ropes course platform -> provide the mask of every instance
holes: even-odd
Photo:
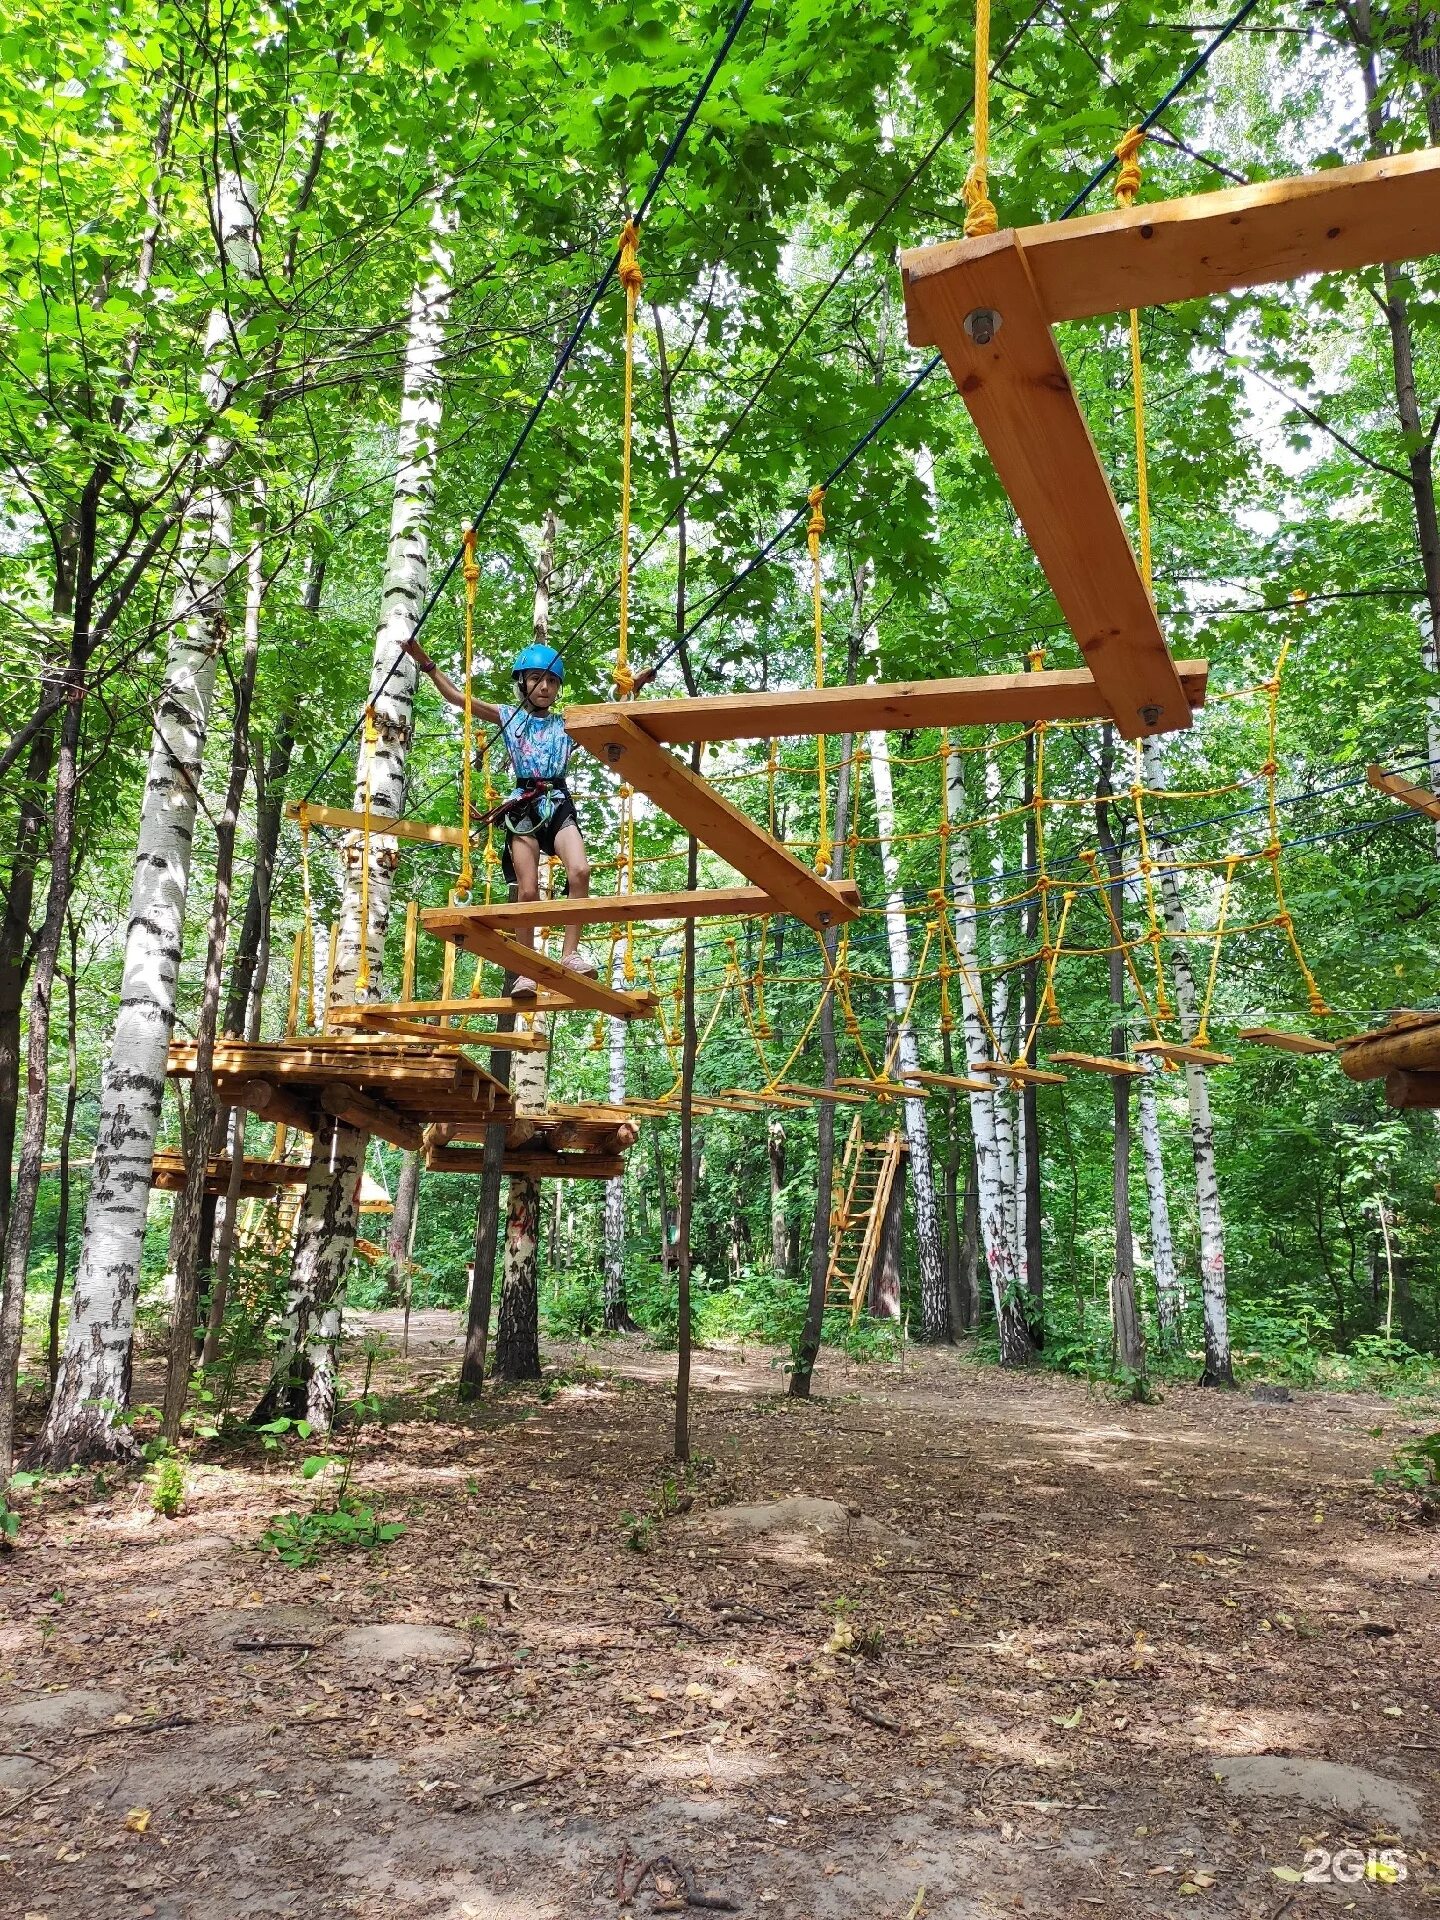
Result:
[[[1334,1054],[1338,1049],[1337,1043],[1290,1030],[1255,1027],[1240,1030],[1238,1036],[1241,1041],[1266,1046],[1273,1049],[1299,1055]]]
[[[1047,1057],[1054,1065],[1121,1078],[1143,1077],[1144,1068],[1132,1062],[1111,1056],[1095,1056],[1083,1053],[1059,1051],[1050,1053]]]
[[[910,343],[939,348],[1120,733],[1132,739],[1189,725],[1191,706],[1052,331],[1056,323],[1161,305],[1313,273],[1349,269],[1440,252],[1440,150],[1385,157],[1313,175],[1128,207],[1049,225],[1005,230],[901,253]]]
[[[533,902],[504,902],[432,911],[425,919],[426,930],[449,939],[448,922],[452,917],[458,926],[473,923],[500,929],[578,925],[599,925],[709,918],[743,918],[788,913],[790,907],[757,887],[642,894],[638,893]],[[832,891],[859,911],[859,889],[853,881],[836,881]]]
[[[1370,764],[1366,771],[1367,782],[1372,788],[1385,793],[1432,820],[1440,820],[1440,795],[1376,764]]]
[[[546,1052],[551,1044],[546,1034],[517,1029],[511,1032],[440,1024],[444,1021],[476,1010],[477,1003],[453,1000],[382,1002],[330,1009],[329,1023],[338,1029],[425,1039],[443,1050],[473,1046],[513,1052]],[[536,1001],[505,1001],[504,1009],[527,1014],[538,1010]]]
[[[302,1163],[247,1157],[243,1158],[239,1197],[246,1199],[274,1199],[284,1188],[305,1186],[308,1167]],[[184,1189],[186,1176],[185,1155],[177,1151],[158,1148],[153,1156],[151,1186],[160,1191],[178,1193]],[[221,1196],[229,1193],[233,1162],[230,1157],[211,1156],[207,1161],[204,1190],[207,1196]]]
[[[423,844],[463,846],[465,838],[462,827],[401,817],[394,817],[372,812],[368,820],[368,833],[377,838],[390,838]],[[285,807],[286,817],[304,825],[313,825],[364,834],[367,830],[367,817],[363,812],[327,806],[312,802],[302,802]]]
[[[478,1121],[510,1114],[507,1090],[462,1049],[426,1046],[365,1036],[332,1034],[311,1039],[264,1042],[218,1041],[214,1053],[215,1090],[222,1106],[247,1109],[267,1120],[315,1134],[332,1117],[410,1152],[422,1149],[424,1127],[449,1121]],[[170,1046],[166,1074],[176,1078],[190,1077],[195,1071],[195,1046],[181,1041]]]
[[[491,907],[430,909],[420,915],[424,930],[514,974],[530,976],[540,989],[568,1005],[627,1019],[650,1017],[656,1005],[655,996],[646,991],[621,992],[576,972],[541,950],[525,947],[500,927],[490,924]],[[517,1003],[529,1008],[536,1003]]]

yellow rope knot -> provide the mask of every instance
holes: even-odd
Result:
[[[465,583],[468,597],[473,598],[476,586],[480,577],[480,569],[476,555],[476,531],[473,525],[467,522],[463,528],[462,539],[462,577]]]
[[[613,675],[613,690],[617,698],[623,700],[630,698],[634,690],[636,675],[627,660],[616,664]]]
[[[999,228],[998,212],[988,193],[987,169],[977,160],[967,174],[962,191],[967,212],[964,224],[965,238],[973,238],[995,233]]]
[[[1042,669],[1045,658],[1045,648],[1037,647],[1029,650],[1027,654],[1027,660],[1030,671],[1035,672]]]
[[[1128,130],[1114,151],[1120,163],[1115,190],[1115,200],[1123,207],[1133,206],[1143,181],[1138,157],[1145,135],[1141,127],[1135,126]]]
[[[810,509],[810,517],[807,527],[807,537],[811,544],[812,555],[814,554],[820,537],[825,531],[826,523],[822,508],[826,490],[822,485],[810,488],[807,498]]]
[[[633,220],[627,220],[620,236],[620,246],[621,256],[618,271],[618,277],[627,294],[633,298],[638,295],[644,284],[644,277],[638,261],[638,248],[640,240],[639,228]]]

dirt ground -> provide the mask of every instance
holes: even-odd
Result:
[[[695,1361],[694,1481],[666,1492],[673,1359],[631,1339],[556,1355],[558,1379],[457,1409],[455,1318],[426,1313],[380,1368],[391,1419],[359,1441],[357,1490],[406,1531],[390,1545],[293,1570],[255,1546],[270,1515],[308,1504],[295,1453],[219,1450],[191,1472],[185,1512],[162,1520],[134,1473],[46,1492],[0,1571],[0,1914],[22,1920],[316,1920],[613,1920],[624,1913],[729,1911],[776,1920],[976,1920],[983,1916],[1306,1916],[1439,1913],[1440,1538],[1402,1521],[1370,1475],[1418,1420],[1375,1398],[1298,1393],[1284,1404],[1174,1389],[1158,1407],[1126,1407],[1055,1376],[1003,1377],[949,1351],[912,1354],[903,1369],[824,1367],[815,1403],[785,1402],[776,1355],[705,1351]]]

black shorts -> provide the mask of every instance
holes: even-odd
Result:
[[[502,859],[502,871],[508,884],[513,886],[517,883],[511,852],[511,842],[515,837],[536,840],[541,853],[554,857],[556,836],[567,825],[579,826],[579,818],[573,799],[568,790],[562,790],[549,818],[541,823],[537,819],[539,800],[519,800],[500,817],[506,831],[506,841]]]

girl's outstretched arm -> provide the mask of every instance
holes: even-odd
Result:
[[[413,658],[421,671],[428,676],[440,696],[454,707],[464,710],[464,692],[423,651],[415,641],[407,641],[402,649]],[[501,718],[499,708],[492,703],[472,698],[472,714],[488,724],[498,724]]]

